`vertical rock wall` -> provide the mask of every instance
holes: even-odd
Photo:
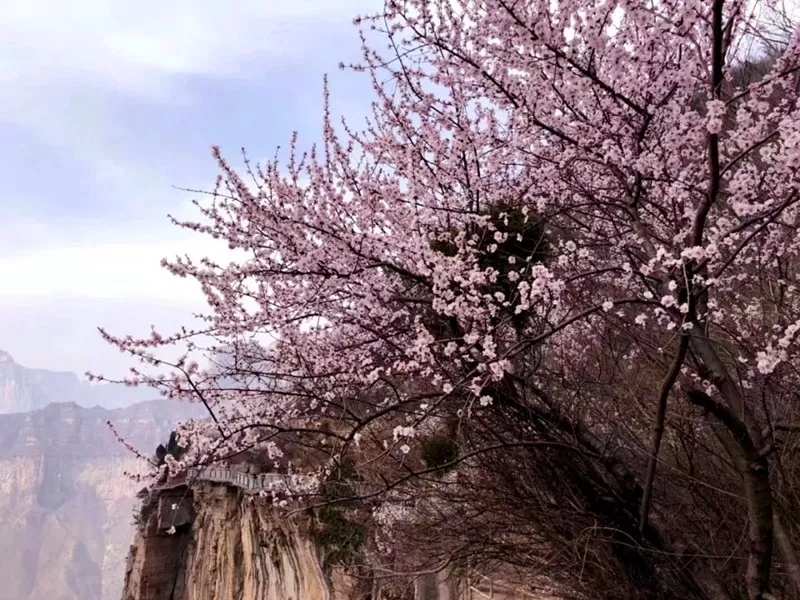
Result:
[[[472,587],[445,572],[418,575],[409,580],[408,589],[382,592],[380,581],[366,582],[337,569],[326,575],[323,571],[318,550],[298,524],[289,520],[269,505],[254,503],[238,489],[224,485],[205,483],[188,489],[184,487],[166,491],[145,501],[143,517],[128,558],[122,600],[360,600],[383,597],[423,600],[464,600],[469,597],[502,600],[527,600],[534,597],[529,594],[510,592],[515,586],[494,587],[478,582]],[[174,534],[167,533],[174,526]]]
[[[143,521],[137,531],[128,555],[122,600],[178,600],[184,597],[185,583],[185,568],[192,541],[193,494],[186,487],[164,493],[159,497],[146,499],[142,512]],[[180,525],[172,535],[168,531],[172,523],[165,523],[163,505],[181,505],[183,514],[187,514],[189,518]]]
[[[314,545],[295,525],[283,518],[272,507],[253,504],[237,490],[222,485],[201,485],[193,490],[193,522],[178,527],[172,536],[159,523],[158,501],[154,499],[146,524],[138,531],[130,554],[122,600],[333,600]]]

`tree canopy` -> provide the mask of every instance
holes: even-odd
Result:
[[[171,368],[171,376],[154,377],[137,368],[128,383],[151,385],[170,397],[205,401],[213,419],[185,425],[178,436],[190,442],[180,464],[207,461],[249,448],[262,448],[279,458],[284,436],[316,458],[303,467],[323,491],[347,456],[362,481],[354,493],[372,511],[375,533],[392,544],[377,544],[373,564],[447,560],[506,565],[545,575],[567,596],[591,598],[773,598],[800,594],[800,565],[792,542],[800,533],[799,393],[800,331],[798,168],[800,164],[800,113],[797,109],[800,37],[791,29],[779,47],[759,45],[767,4],[730,0],[434,0],[388,0],[381,14],[356,19],[361,28],[378,32],[389,46],[364,44],[361,71],[373,81],[375,101],[365,126],[336,125],[325,97],[322,145],[302,154],[293,140],[290,158],[237,170],[215,149],[221,176],[198,221],[175,224],[221,239],[248,257],[227,265],[181,258],[163,263],[174,275],[199,280],[209,303],[203,331],[163,332],[140,340],[103,331],[108,341],[150,366]],[[188,357],[169,363],[158,351],[188,341],[190,351],[234,355],[214,369],[203,369]],[[277,341],[268,347],[257,343],[267,333]]]

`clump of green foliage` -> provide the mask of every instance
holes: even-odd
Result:
[[[354,500],[346,500],[356,495],[356,484],[362,480],[357,471],[355,460],[351,457],[345,457],[329,475],[322,488],[322,502],[326,503],[317,512],[319,526],[315,534],[316,544],[325,550],[327,563],[345,566],[357,564],[362,557],[362,551],[368,535],[368,526],[354,515],[358,505]]]
[[[525,214],[521,208],[507,205],[497,205],[488,210],[490,226],[469,225],[467,232],[468,237],[477,239],[476,249],[481,252],[481,264],[485,267],[493,267],[502,273],[509,270],[508,258],[513,256],[521,263],[537,264],[545,261],[550,253],[550,246],[547,240],[544,221],[531,213]],[[429,242],[430,248],[434,251],[452,258],[458,254],[459,248],[455,241],[458,231],[451,230]],[[506,235],[506,239],[498,243],[494,237],[494,230]],[[497,248],[491,253],[487,251],[491,244],[497,244]]]
[[[452,437],[442,434],[437,434],[421,440],[420,449],[420,454],[421,458],[427,467],[432,469],[436,468],[440,468],[444,471],[448,471],[453,469],[455,465],[445,466],[458,459],[459,453],[459,448],[458,444]]]
[[[458,251],[458,247],[454,242],[449,239],[432,239],[429,243],[431,250],[448,257],[453,257],[457,255]]]
[[[492,292],[501,292],[512,303],[511,308],[515,324],[519,327],[523,327],[527,315],[513,312],[515,307],[516,285],[508,276],[511,271],[545,262],[552,253],[546,230],[545,221],[531,212],[525,213],[520,207],[508,205],[495,205],[488,210],[489,222],[492,226],[469,225],[466,232],[467,238],[476,240],[475,248],[478,252],[478,263],[484,269],[491,268],[498,273],[497,283],[493,287]],[[459,232],[454,229],[441,234],[429,242],[429,247],[434,251],[449,257],[458,255],[459,247],[456,242]],[[504,239],[499,242],[495,239],[495,232],[503,233]]]
[[[508,235],[504,241],[497,244],[497,250],[492,253],[483,253],[484,266],[492,266],[501,273],[507,272],[511,267],[508,258],[513,256],[521,263],[536,264],[544,262],[551,253],[550,245],[547,240],[544,221],[531,213],[526,214],[518,207],[500,205],[491,207],[489,213],[491,222],[498,232]],[[479,246],[480,250],[486,250],[490,244],[496,243],[492,235],[487,228],[481,232]]]

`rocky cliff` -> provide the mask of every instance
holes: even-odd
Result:
[[[166,440],[175,422],[197,412],[194,408],[172,402],[155,401],[113,411],[82,408],[72,403],[52,404],[38,411],[0,416],[0,582],[0,600],[119,600],[127,550],[134,532],[133,510],[138,502],[135,497],[137,486],[122,473],[141,467],[109,431],[105,421],[111,420],[124,437],[140,448],[154,448]]]
[[[234,487],[201,483],[190,490],[184,487],[149,498],[143,509],[143,522],[136,535],[126,570],[123,600],[316,600],[334,600],[330,579],[323,574],[317,550],[301,526],[281,516],[269,503],[252,500]],[[168,529],[177,524],[173,533]]]
[[[138,529],[128,557],[122,600],[462,600],[484,598],[499,600],[556,600],[553,596],[537,595],[522,591],[523,585],[506,583],[474,573],[468,579],[446,572],[423,572],[387,579],[349,576],[344,570],[323,567],[320,549],[314,544],[310,517],[296,514],[290,518],[267,501],[245,493],[232,485],[196,481],[190,486],[180,485],[151,493],[144,498]],[[506,582],[514,580],[502,576]]]

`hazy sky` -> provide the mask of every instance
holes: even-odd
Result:
[[[138,0],[30,0],[8,3],[0,14],[0,178],[0,345],[24,365],[55,369],[117,373],[130,363],[100,339],[94,328],[100,324],[120,333],[146,333],[151,323],[166,328],[184,323],[200,298],[191,283],[171,277],[158,266],[160,258],[178,253],[207,254],[206,242],[171,227],[165,214],[187,214],[194,196],[173,187],[208,188],[218,174],[208,148],[218,143],[231,158],[236,158],[244,145],[254,159],[273,155],[277,145],[286,146],[294,129],[306,140],[314,140],[320,132],[322,75],[331,74],[334,111],[357,121],[366,113],[370,97],[367,77],[337,71],[338,62],[358,59],[359,39],[351,18],[379,7],[379,0],[239,0],[229,4],[207,0]]]

